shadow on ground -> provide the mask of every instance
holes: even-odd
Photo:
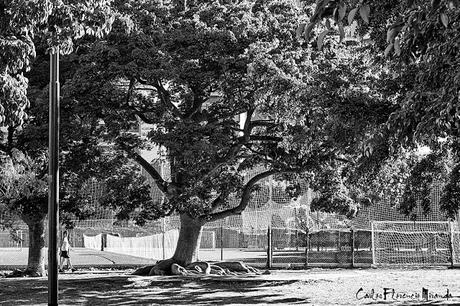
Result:
[[[65,279],[59,281],[60,305],[153,305],[157,304],[170,305],[190,305],[195,304],[204,305],[247,304],[251,305],[264,304],[303,304],[308,303],[308,298],[288,297],[283,287],[294,283],[297,281],[276,281],[258,280],[257,277],[245,279],[187,278],[167,277],[143,278],[126,275],[127,276],[101,277]],[[47,279],[21,278],[23,279],[0,279],[0,305],[46,305],[48,301],[47,290]]]

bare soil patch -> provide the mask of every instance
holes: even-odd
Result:
[[[300,271],[274,271],[269,275],[219,276],[157,276],[145,277],[129,275],[129,271],[82,271],[59,275],[60,305],[360,305],[373,304],[414,305],[427,304],[442,305],[449,304],[460,305],[460,270],[434,269],[407,270],[363,269],[356,270],[338,269],[331,270],[311,269]],[[0,305],[47,305],[47,278],[0,278]],[[384,300],[384,288],[395,289],[395,294],[388,293]],[[422,297],[422,288],[428,289],[428,301]],[[448,299],[444,297],[448,289],[452,296]]]

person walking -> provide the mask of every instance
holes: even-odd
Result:
[[[60,265],[59,272],[63,272],[64,270],[63,269],[64,261],[67,260],[67,269],[71,269],[73,273],[76,270],[72,265],[70,257],[70,244],[68,239],[68,235],[67,231],[64,231],[63,235],[62,242],[60,249]]]

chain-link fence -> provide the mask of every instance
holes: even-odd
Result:
[[[28,236],[26,233],[25,235],[23,230],[16,230],[12,231],[4,231],[0,232],[0,248],[5,248],[22,249],[23,246],[26,242],[26,247],[28,244]]]
[[[280,226],[278,217],[272,217],[272,222],[265,222],[264,228],[253,226],[248,228],[231,226],[231,224],[244,222],[233,216],[233,220],[225,219],[204,225],[198,257],[199,260],[214,261],[243,261],[258,267],[291,268],[318,267],[351,267],[370,266],[372,262],[371,230],[335,229],[326,229],[311,231],[298,227]],[[138,256],[146,256],[159,260],[171,255],[171,251],[175,246],[176,240],[162,240],[162,237],[171,237],[171,231],[179,230],[178,217],[172,217],[153,222],[140,230],[133,226],[119,227],[113,226],[104,230],[95,228],[77,228],[71,231],[71,237],[77,247],[88,247],[85,243],[85,237],[96,237],[97,233],[104,232],[110,236],[131,237],[124,249],[118,245],[117,252]],[[103,234],[101,248],[107,250],[114,250],[107,242]],[[150,241],[158,241],[157,245],[152,245]],[[157,249],[163,247],[163,251]]]
[[[199,260],[212,261],[243,261],[256,267],[289,268],[333,267],[369,267],[373,263],[372,230],[347,228],[331,229],[304,229],[299,226],[280,226],[280,218],[272,216],[271,222],[259,223],[258,228],[254,219],[252,227],[244,227],[241,223],[247,223],[240,218],[233,217],[204,225],[201,241],[201,245],[198,256]],[[172,256],[177,242],[179,225],[179,217],[171,217],[149,223],[147,226],[139,227],[131,223],[117,224],[112,219],[92,221],[91,227],[85,227],[83,223],[73,229],[69,230],[69,240],[74,248],[83,248],[96,250],[100,252],[111,252],[150,259],[159,260]],[[28,240],[28,230],[18,230],[14,239],[9,232],[0,232],[0,252],[7,251],[18,251],[27,252]],[[455,227],[451,234],[452,257],[453,263],[460,264],[460,232]]]
[[[260,181],[259,188],[254,194],[246,210],[240,215],[233,216],[215,222],[204,224],[198,259],[211,261],[230,260],[241,260],[256,266],[263,266],[287,268],[314,267],[333,267],[370,266],[372,262],[372,236],[370,228],[371,213],[364,213],[351,220],[342,215],[310,211],[310,205],[313,195],[306,184],[301,184],[301,192],[298,198],[292,199],[286,191],[290,182],[276,181],[272,176]],[[69,230],[69,239],[74,248],[89,248],[160,260],[172,255],[176,245],[180,223],[178,215],[150,222],[142,226],[136,226],[133,222],[127,221],[119,222],[114,217],[114,211],[102,210],[93,219],[76,221],[73,229]],[[19,227],[20,233],[14,240],[9,232],[0,232],[0,248],[17,250],[28,247],[28,229],[24,224]],[[460,232],[454,230],[452,236],[453,260],[460,263]],[[96,200],[104,189],[92,180],[89,187]],[[157,161],[161,175],[167,179],[169,175],[168,164],[163,161]],[[156,198],[162,197],[161,192],[153,185],[152,196]],[[255,169],[247,176],[247,180],[264,169]],[[238,206],[238,199],[233,199],[229,205]],[[48,242],[47,233],[45,233],[45,246]],[[384,216],[379,213],[380,219]]]
[[[351,267],[370,266],[372,263],[372,255],[371,230],[341,229],[324,229],[308,233],[308,246],[306,252],[306,265],[310,267],[321,266],[336,266],[341,267],[346,266]]]

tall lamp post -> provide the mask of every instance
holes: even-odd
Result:
[[[60,111],[59,102],[60,93],[59,82],[59,48],[53,48],[50,52],[50,63],[49,122],[49,187],[48,210],[49,241],[48,252],[48,305],[58,305],[58,278],[57,237],[59,221],[59,142],[59,115]]]

